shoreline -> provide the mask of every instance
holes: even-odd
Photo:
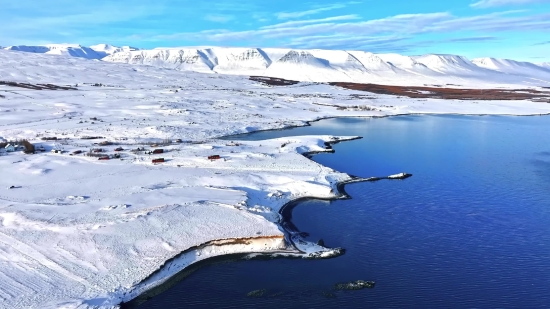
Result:
[[[351,199],[352,197],[345,191],[345,185],[360,182],[376,181],[384,179],[392,179],[385,177],[372,177],[364,178],[351,175],[346,173],[350,179],[334,183],[334,187],[335,191],[333,196],[328,198],[324,197],[307,196],[299,197],[287,202],[278,209],[277,213],[281,216],[281,220],[277,223],[285,232],[283,236],[285,242],[287,246],[291,246],[294,250],[263,251],[256,251],[229,253],[216,255],[201,259],[189,264],[175,273],[164,279],[160,284],[152,286],[126,301],[118,304],[122,308],[135,308],[156,295],[151,296],[147,293],[158,289],[162,289],[162,286],[190,268],[196,266],[200,268],[203,263],[208,264],[213,260],[224,258],[239,257],[244,258],[248,256],[257,257],[266,257],[270,259],[279,257],[292,258],[306,258],[307,253],[299,249],[293,239],[293,237],[300,237],[300,232],[294,225],[291,220],[292,210],[304,201],[313,200],[329,201]],[[455,116],[494,116],[517,117],[550,116],[550,113],[546,114],[513,115],[441,113],[407,113],[403,114],[376,116],[337,116],[325,117],[313,120],[305,121],[305,125],[299,125],[276,129],[255,130],[251,132],[228,135],[216,138],[222,140],[231,140],[231,137],[236,137],[264,131],[276,131],[311,126],[312,123],[324,120],[342,118],[385,118],[403,116],[446,116],[450,115]],[[171,261],[187,253],[193,252],[197,247],[206,246],[211,242],[214,243],[221,240],[213,240],[205,244],[200,245],[185,250],[166,262],[156,271],[149,276],[145,281],[155,274],[161,272],[164,267]],[[327,149],[327,151],[314,151],[301,153],[301,155],[311,160],[314,155],[321,153],[334,153],[334,149]],[[322,248],[336,250],[336,254],[332,254],[328,256],[317,256],[312,258],[333,258],[345,253],[345,248]],[[351,141],[364,138],[362,137],[356,137],[351,139],[331,141],[326,142],[328,146],[347,141]],[[140,304],[133,304],[134,300],[141,300]],[[145,299],[141,298],[145,295]]]
[[[289,129],[311,126],[311,123],[317,122],[325,120],[344,118],[352,118],[365,119],[370,118],[374,119],[383,118],[395,117],[410,116],[468,116],[491,117],[527,117],[546,116],[550,116],[550,113],[536,114],[489,114],[485,113],[479,114],[471,113],[402,113],[404,114],[373,115],[369,115],[361,116],[363,115],[337,116],[332,116],[322,117],[317,119],[304,121],[304,125],[293,125],[281,128],[265,129],[261,129],[248,132],[226,135],[210,138],[212,139],[227,140],[231,140],[230,137],[236,137],[260,132],[288,130]]]
[[[386,177],[370,177],[366,178],[355,176],[345,173],[350,179],[333,183],[334,196],[330,197],[305,196],[294,199],[283,204],[277,212],[282,217],[277,224],[284,232],[282,236],[246,237],[242,238],[219,240],[213,240],[203,244],[186,249],[167,261],[157,270],[137,285],[134,291],[124,294],[131,295],[129,299],[118,304],[121,309],[128,309],[137,308],[152,298],[157,296],[187,277],[184,273],[188,271],[193,272],[203,266],[219,260],[232,260],[232,257],[243,259],[265,258],[269,259],[280,258],[291,258],[318,259],[335,258],[345,253],[345,248],[330,248],[317,245],[302,239],[301,233],[291,220],[293,209],[305,201],[314,200],[329,201],[351,199],[352,197],[345,190],[345,185],[356,183],[373,181],[373,178],[377,180],[385,179],[392,180]],[[174,262],[188,254],[193,254],[202,249],[208,249],[214,246],[225,246],[235,243],[242,243],[252,239],[264,239],[267,238],[281,238],[286,249],[253,251],[248,251],[217,254],[193,261],[174,273],[149,284],[146,282],[156,275],[161,273]],[[323,249],[312,252],[303,251],[296,243],[297,239]],[[314,155],[321,153],[335,153],[334,149],[328,147],[326,151],[315,151],[300,153],[310,161]],[[350,139],[328,141],[325,145],[330,146],[343,142],[358,140],[364,138],[358,136]],[[334,117],[338,119],[347,117]],[[224,241],[228,243],[217,244]],[[184,274],[182,279],[180,273]],[[145,286],[140,287],[143,283]]]

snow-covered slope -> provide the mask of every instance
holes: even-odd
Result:
[[[106,56],[107,54],[103,52],[98,52],[91,48],[82,46],[77,44],[48,44],[50,45],[36,46],[29,46],[25,45],[13,46],[6,47],[3,49],[9,50],[26,52],[35,53],[40,53],[58,55],[77,57],[89,59],[100,59]]]
[[[480,67],[496,71],[508,74],[548,79],[550,78],[550,67],[546,67],[537,65],[529,62],[521,62],[507,59],[485,58],[478,58],[471,60],[474,64]]]
[[[428,54],[429,55],[416,56],[412,58],[419,63],[424,65],[428,68],[434,71],[449,75],[472,75],[484,70],[474,64],[466,58],[462,56],[452,55]]]
[[[151,65],[156,67],[202,72],[211,72],[215,65],[209,58],[208,54],[201,50],[193,49],[184,49],[178,50],[174,49],[158,50],[143,50],[118,52],[103,59],[105,61],[126,63],[133,64],[142,64]]]
[[[459,84],[465,86],[506,84],[510,85],[545,86],[550,85],[550,78],[544,70],[532,70],[528,72],[504,72],[497,68],[479,65],[461,56],[432,54],[420,56],[404,56],[396,54],[375,54],[363,51],[279,49],[275,48],[252,48],[197,47],[199,48],[158,48],[150,51],[116,53],[103,59],[104,61],[130,63],[149,64],[160,67],[203,72],[208,71],[226,74],[245,75],[260,75],[304,81],[321,82],[336,82],[380,83],[406,85],[443,84]],[[180,61],[163,55],[175,53],[192,54],[192,61],[187,60]],[[175,65],[182,62],[186,65]]]
[[[38,45],[34,46],[26,45],[11,46],[2,48],[1,49],[34,53],[42,53],[47,54],[67,56],[90,59],[101,59],[107,56],[118,52],[139,50],[136,48],[128,46],[118,47],[107,44],[100,44],[87,47],[76,44],[49,44],[47,45]]]
[[[297,254],[296,249],[284,243],[278,210],[287,202],[304,196],[326,198],[336,197],[336,182],[350,180],[349,176],[318,164],[299,154],[310,151],[326,151],[324,142],[336,140],[329,136],[303,136],[234,144],[214,138],[224,135],[304,125],[309,121],[330,117],[387,116],[414,113],[491,114],[550,114],[550,105],[529,101],[473,101],[409,98],[374,94],[350,90],[323,84],[306,83],[282,87],[269,87],[242,76],[203,74],[145,66],[0,50],[0,81],[40,84],[72,85],[76,90],[35,90],[10,84],[0,86],[0,140],[27,139],[47,150],[64,148],[65,153],[43,152],[29,156],[20,152],[0,154],[0,171],[9,171],[9,176],[0,178],[0,308],[111,308],[162,282],[188,265],[212,256],[231,253],[272,252]],[[338,72],[348,61],[345,53],[325,54],[286,51],[282,56],[272,50],[266,53],[279,67],[298,68],[321,72]],[[135,55],[156,60],[158,65],[189,57],[202,60],[202,65],[219,66],[214,49],[185,51],[131,51]],[[110,141],[119,145],[103,146],[103,154],[113,156],[115,147],[123,147],[120,159],[101,160],[82,154],[69,155],[76,150],[89,151],[100,141]],[[152,157],[135,149],[166,140],[184,140],[163,146],[165,162],[154,166]],[[241,55],[244,62],[261,63],[262,58],[254,52],[240,50],[230,56]],[[188,251],[157,272],[160,267],[183,251]],[[211,161],[206,157],[218,154],[222,159]],[[60,137],[62,142],[48,141],[48,137]],[[352,58],[350,65],[362,70]],[[87,140],[91,135],[102,139]],[[217,244],[239,240],[233,244]]]
[[[216,73],[236,75],[258,75],[314,82],[340,82],[379,83],[401,85],[419,85],[450,84],[469,87],[481,85],[494,86],[498,85],[523,86],[550,86],[550,63],[537,64],[492,58],[481,58],[471,61],[463,56],[455,55],[430,54],[418,56],[407,56],[396,54],[375,54],[363,51],[329,50],[321,50],[317,49],[307,50],[280,48],[197,47],[158,48],[143,50],[128,46],[118,47],[106,44],[98,44],[89,48],[78,45],[55,44],[43,46],[12,46],[5,49],[38,53],[54,54],[94,59],[102,59],[103,61],[145,65],[177,70]]]
[[[98,45],[94,45],[90,46],[90,48],[98,53],[103,55],[103,57],[119,52],[128,51],[135,51],[140,49],[133,47],[129,46],[125,46],[119,47],[107,44],[96,44]]]

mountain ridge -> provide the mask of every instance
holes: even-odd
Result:
[[[190,71],[236,75],[256,75],[315,82],[345,82],[403,84],[454,84],[458,82],[465,84],[485,83],[536,86],[550,86],[550,63],[542,63],[538,64],[507,59],[489,58],[476,58],[471,60],[463,56],[446,54],[430,54],[415,56],[408,56],[397,54],[374,54],[367,51],[275,48],[217,47],[188,47],[141,49],[127,46],[119,47],[107,44],[100,44],[87,47],[76,44],[48,44],[50,45],[32,46],[23,45],[4,47],[8,50],[76,57],[112,62],[152,66],[183,71]]]

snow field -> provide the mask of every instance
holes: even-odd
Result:
[[[326,151],[324,143],[335,139],[330,136],[303,136],[252,142],[240,142],[238,146],[215,138],[225,135],[302,125],[311,120],[342,116],[370,117],[417,113],[496,114],[534,115],[550,113],[550,104],[527,101],[458,101],[431,99],[412,99],[347,90],[322,84],[304,83],[282,87],[269,87],[239,76],[206,74],[93,60],[0,50],[0,80],[76,86],[77,90],[35,90],[0,85],[0,140],[27,139],[46,150],[33,155],[3,152],[0,156],[0,169],[6,176],[0,178],[0,308],[110,308],[161,282],[191,263],[210,256],[235,252],[270,252],[293,251],[281,239],[284,233],[280,226],[278,210],[286,203],[304,196],[334,198],[336,183],[350,180],[350,176],[322,166],[302,156],[304,152]],[[116,147],[122,147],[121,158],[101,161],[83,154],[69,155],[76,150],[88,151],[99,146],[112,156]],[[169,145],[161,146],[167,152],[157,155],[130,151],[139,147],[154,149],[151,144],[170,140]],[[230,242],[216,250],[207,247],[180,255],[185,250],[217,241]],[[371,106],[374,110],[339,109],[335,106]],[[165,163],[154,165],[150,159],[164,157]],[[176,257],[161,272],[155,272],[167,261]],[[100,146],[93,143],[109,141],[116,145]],[[51,153],[50,149],[64,149],[64,154]],[[220,155],[220,160],[208,160],[209,155]],[[320,249],[305,245],[310,254]],[[82,139],[90,136],[103,137],[99,139]],[[42,140],[54,137],[60,140]]]

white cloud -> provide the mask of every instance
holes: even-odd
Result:
[[[346,5],[342,4],[336,4],[330,6],[313,9],[304,11],[294,12],[280,12],[275,14],[275,16],[279,19],[287,19],[296,18],[317,14],[326,11],[330,11],[332,10],[346,7]]]
[[[243,31],[233,31],[225,29],[178,33],[145,37],[149,41],[177,41],[182,39],[200,42],[210,42],[214,44],[223,44],[255,46],[271,46],[299,48],[358,49],[396,52],[412,50],[419,46],[428,46],[446,42],[451,43],[485,42],[498,40],[496,33],[509,32],[550,32],[550,13],[531,15],[524,15],[525,11],[515,10],[465,17],[458,17],[446,12],[440,12],[425,14],[405,14],[370,20],[359,20],[356,15],[346,15],[315,19],[310,19],[282,22]],[[444,34],[447,38],[418,41],[419,35],[430,33],[435,34]],[[465,37],[459,35],[467,31],[473,35]],[[449,38],[454,34],[460,36]]]
[[[272,29],[292,27],[305,25],[310,24],[323,23],[337,21],[349,20],[353,20],[360,19],[359,15],[353,14],[349,15],[346,15],[329,17],[325,18],[317,19],[301,20],[295,21],[291,21],[270,25],[259,28],[261,29]]]
[[[522,5],[536,3],[550,3],[550,0],[481,0],[471,4],[470,7],[477,8],[485,8],[502,6],[511,5]]]

